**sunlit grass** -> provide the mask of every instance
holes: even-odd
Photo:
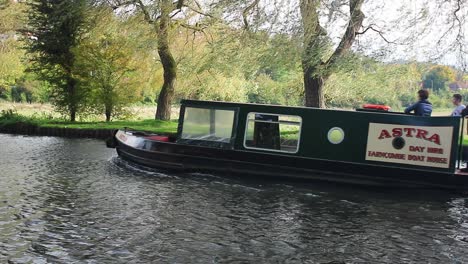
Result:
[[[158,133],[171,134],[175,134],[177,131],[177,121],[165,121],[150,119],[145,120],[134,121],[130,121],[96,122],[79,122],[57,121],[49,121],[39,120],[37,124],[41,127],[71,128],[78,129],[118,129],[129,128],[137,130]]]
[[[5,110],[12,110],[18,114],[26,117],[43,118],[66,119],[66,117],[56,112],[51,104],[46,104],[34,103],[30,104],[26,103],[17,103],[1,100],[0,101],[0,111]],[[156,109],[156,105],[134,105],[126,108],[126,112],[129,114],[124,118],[120,118],[126,120],[146,120],[153,119],[155,114]],[[88,117],[84,118],[78,115],[78,121],[91,121],[95,122],[100,121],[104,121],[106,116],[102,115],[95,115]],[[178,118],[179,114],[179,107],[172,107],[172,118]]]
[[[2,110],[0,113],[0,127],[14,126],[20,124],[38,126],[36,127],[55,128],[89,129],[99,130],[102,129],[106,129],[110,130],[117,129],[129,128],[142,131],[145,131],[163,134],[175,134],[177,131],[177,121],[164,121],[151,119],[107,122],[101,121],[77,122],[71,122],[50,116],[40,115],[26,116],[18,113],[12,110]]]
[[[119,120],[108,122],[103,122],[101,117],[96,120],[73,122],[65,121],[62,116],[53,111],[53,107],[49,104],[35,104],[15,103],[0,101],[0,111],[12,110],[14,115],[7,118],[0,117],[0,126],[13,125],[18,123],[22,123],[36,125],[40,127],[70,128],[79,129],[121,129],[126,127],[138,130],[164,134],[175,134],[177,131],[177,120],[167,121],[153,120],[155,106],[146,105],[140,106],[133,106],[128,109],[133,113],[131,120]],[[294,129],[287,129],[281,131],[281,136],[287,139],[297,139],[298,131]],[[435,109],[433,116],[447,116],[451,114],[451,109]],[[465,132],[463,144],[468,146],[467,124],[465,124]],[[173,108],[173,118],[178,118],[178,108]],[[252,137],[254,132],[250,131],[247,136]]]

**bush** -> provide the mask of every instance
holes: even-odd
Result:
[[[453,106],[452,101],[451,99],[453,94],[451,92],[445,91],[438,91],[440,92],[435,92],[430,95],[429,101],[432,103],[433,107],[434,108],[438,108],[445,109],[450,108]]]
[[[9,91],[7,87],[2,85],[0,85],[0,99],[8,100],[8,95]]]
[[[6,110],[2,110],[0,113],[0,127],[6,127],[19,124],[24,124],[35,125],[38,123],[37,122],[30,118],[21,115],[16,112],[16,110],[12,109],[8,109]]]
[[[7,120],[14,119],[20,116],[16,111],[17,110],[12,109],[8,109],[6,110],[2,110],[0,113],[0,120]]]

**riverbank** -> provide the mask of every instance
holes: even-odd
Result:
[[[31,135],[66,137],[89,138],[105,139],[111,136],[113,131],[127,127],[132,129],[167,135],[175,135],[177,132],[177,121],[162,121],[153,119],[154,111],[154,106],[134,106],[127,109],[133,113],[132,120],[105,122],[100,119],[91,119],[92,121],[69,122],[61,119],[57,112],[53,111],[52,105],[46,104],[36,104],[14,103],[0,101],[0,133]],[[436,109],[433,114],[435,116],[446,116],[450,114],[451,109]],[[178,107],[173,107],[172,112],[172,117],[178,117],[179,113]],[[468,136],[464,128],[465,133],[464,138],[464,145],[468,146]]]
[[[177,130],[177,122],[173,121],[163,121],[150,119],[134,121],[95,122],[71,122],[52,119],[42,119],[24,116],[9,112],[3,112],[0,116],[0,133],[49,136],[68,137],[87,138],[106,139],[112,136],[112,132],[117,129],[128,128],[160,134],[169,135],[174,135]]]
[[[55,111],[53,105],[46,103],[42,104],[38,103],[20,103],[4,101],[0,99],[0,112],[3,111],[11,110],[18,114],[23,116],[40,118],[43,117],[48,117],[52,118],[57,119],[63,118],[64,117]],[[124,119],[140,120],[153,119],[155,114],[156,106],[148,104],[147,105],[139,104],[126,107],[125,109],[127,113]],[[87,115],[87,117],[80,121],[105,121],[105,115]],[[172,109],[172,117],[177,118],[179,114],[179,108],[176,104]],[[83,118],[83,116],[78,117]]]
[[[163,121],[151,119],[136,121],[124,121],[102,122],[73,122],[53,120],[45,120],[32,118],[19,115],[5,116],[4,114],[0,116],[0,133],[27,135],[54,136],[59,137],[87,138],[106,139],[112,136],[113,131],[127,127],[133,129],[141,131],[145,131],[163,135],[169,135],[174,136],[177,132],[177,121]],[[465,135],[463,144],[468,147],[468,136]]]

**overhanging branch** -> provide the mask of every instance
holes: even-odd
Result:
[[[347,26],[346,30],[338,46],[334,52],[330,57],[325,64],[327,67],[335,63],[338,59],[340,57],[350,49],[357,35],[358,30],[362,27],[362,23],[365,17],[361,9],[362,3],[363,5],[364,0],[350,0],[349,10],[350,14],[350,19]]]
[[[255,0],[243,10],[242,15],[243,19],[244,27],[245,30],[249,30],[250,26],[248,20],[248,15],[250,14],[251,10],[255,8],[259,3],[260,0]]]
[[[355,35],[361,35],[366,33],[366,32],[370,30],[377,33],[386,43],[393,44],[399,44],[393,41],[388,40],[384,35],[384,33],[380,30],[379,30],[374,27],[376,25],[371,25],[367,27],[362,31],[360,32],[356,32]]]
[[[154,21],[151,17],[151,15],[147,9],[147,8],[143,3],[141,0],[136,0],[138,1],[134,1],[134,4],[138,6],[143,13],[145,18],[145,21],[146,19],[148,23],[154,23]]]
[[[212,18],[214,17],[212,15],[207,13],[203,11],[202,12],[201,6],[195,7],[185,4],[184,3],[184,7],[185,7],[194,12],[200,15]],[[198,2],[197,5],[199,5]]]

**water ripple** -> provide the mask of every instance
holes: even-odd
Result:
[[[120,160],[112,149],[105,149],[103,142],[92,140],[64,139],[48,137],[31,137],[0,135],[0,263],[468,263],[468,198],[449,194],[425,191],[369,189],[343,186],[296,183],[266,182],[201,174],[174,174],[142,167]]]

